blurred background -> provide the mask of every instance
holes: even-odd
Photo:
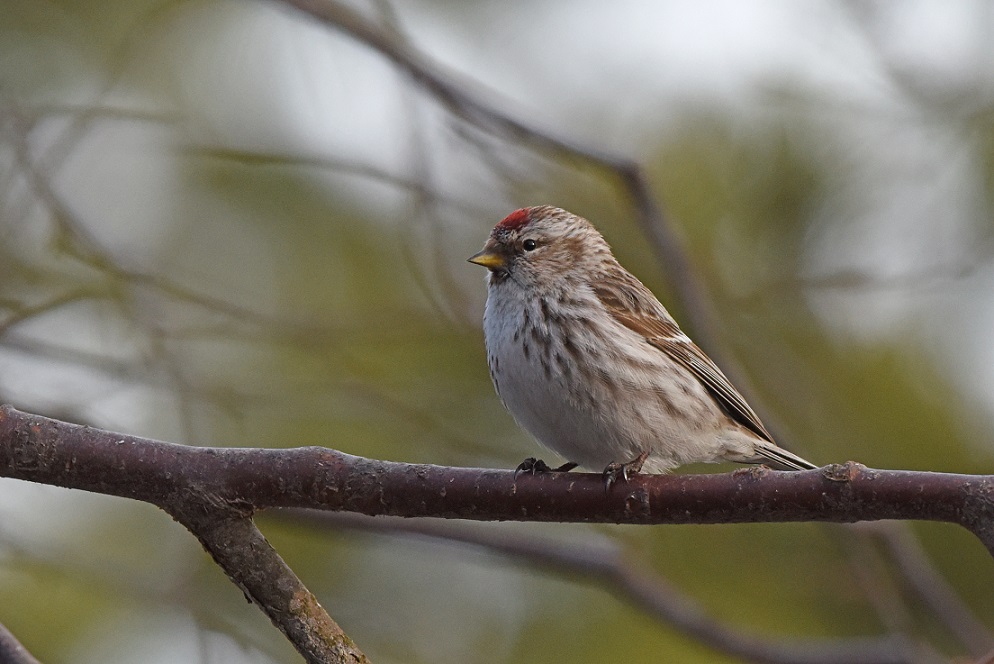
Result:
[[[510,468],[538,449],[502,409],[488,378],[482,335],[483,270],[466,262],[498,220],[517,207],[551,202],[598,224],[620,258],[725,365],[786,446],[817,463],[857,460],[872,467],[994,473],[994,5],[980,0],[624,2],[357,2],[345,4],[400,49],[423,54],[433,69],[494,110],[587,148],[639,161],[715,317],[706,331],[677,291],[618,176],[579,155],[548,148],[479,115],[460,113],[348,30],[326,26],[280,2],[5,1],[0,9],[0,402],[62,419],[193,445],[271,447],[325,445],[353,454],[398,461]],[[777,644],[799,639],[899,636],[908,661],[972,660],[994,646],[994,563],[973,536],[953,526],[915,523],[903,530],[864,532],[813,524],[653,527],[471,523],[480,529],[586,549],[616,550],[728,628]],[[741,661],[630,604],[622,594],[573,572],[475,546],[352,528],[317,527],[264,513],[259,526],[343,628],[375,662]],[[298,656],[183,529],[150,505],[0,479],[0,620],[44,662],[292,662]],[[916,584],[924,579],[949,602],[944,613]]]

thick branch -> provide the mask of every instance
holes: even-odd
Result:
[[[368,661],[255,527],[250,517],[256,507],[253,487],[240,480],[229,486],[231,461],[238,458],[262,471],[266,464],[237,453],[233,458],[226,450],[187,447],[136,438],[23,413],[6,406],[0,408],[0,476],[136,499],[158,505],[190,530],[248,599],[258,605],[294,645],[306,661],[316,664],[364,662]]]
[[[7,628],[2,624],[0,624],[0,661],[4,664],[40,664],[40,662],[34,657],[27,650]]]
[[[817,521],[836,522],[889,519],[932,520],[959,524],[976,534],[994,555],[994,476],[868,469],[854,462],[803,472],[781,472],[755,468],[722,474],[674,476],[638,476],[605,492],[600,474],[556,473],[515,478],[511,471],[445,467],[376,461],[317,447],[286,449],[229,449],[189,447],[118,434],[23,413],[8,406],[0,408],[0,476],[127,497],[156,504],[172,514],[185,514],[190,504],[239,507],[247,511],[275,507],[303,507],[405,517],[428,516],[482,520],[557,521],[662,524]]]

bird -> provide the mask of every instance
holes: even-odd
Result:
[[[499,398],[520,427],[568,462],[554,469],[535,457],[524,460],[514,473],[568,471],[578,466],[603,472],[607,488],[638,473],[665,473],[685,464],[729,461],[792,470],[817,469],[816,465],[779,446],[757,415],[716,364],[686,335],[652,292],[618,262],[605,239],[587,219],[557,207],[545,205],[517,209],[494,226],[482,250],[467,260],[487,269],[487,294],[483,326],[490,375]]]

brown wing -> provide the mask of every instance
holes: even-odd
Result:
[[[684,334],[648,289],[634,277],[626,273],[627,279],[622,285],[609,285],[606,279],[593,287],[594,293],[612,316],[626,327],[644,337],[649,344],[663,352],[684,367],[701,382],[724,411],[733,419],[767,441],[775,442],[756,414],[712,360]]]
[[[648,343],[662,351],[686,368],[701,381],[725,412],[736,421],[770,442],[774,442],[772,437],[765,428],[756,414],[715,364],[702,350],[691,341],[659,337],[647,339]]]

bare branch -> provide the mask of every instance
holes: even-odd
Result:
[[[181,509],[167,509],[174,518],[190,530],[234,583],[240,587],[248,599],[260,607],[307,661],[316,664],[369,662],[352,640],[345,634],[267,541],[248,515],[221,503],[215,503],[210,491],[200,496],[187,493],[186,506]]]
[[[41,664],[38,660],[30,654],[11,632],[2,624],[0,624],[0,662],[7,664]]]
[[[637,477],[622,489],[605,494],[599,475],[561,474],[514,479],[511,472],[378,462],[316,447],[285,450],[193,448],[138,438],[28,415],[7,407],[0,409],[0,475],[128,497],[159,505],[192,530],[227,573],[294,643],[309,661],[347,661],[341,653],[354,647],[251,523],[250,514],[260,508],[299,506],[407,516],[430,515],[480,519],[611,521],[633,523],[702,523],[804,520],[841,521],[887,518],[917,518],[961,523],[984,539],[991,512],[991,477],[869,470],[853,464],[800,473],[749,471],[715,475]],[[579,552],[500,536],[503,544],[482,533],[475,542],[603,578],[642,607],[723,650],[763,662],[904,661],[894,639],[841,640],[819,644],[774,644],[736,632],[708,618],[691,602],[674,594],[664,581],[610,551]],[[437,536],[430,525],[403,528]]]
[[[245,485],[234,491],[221,489],[228,472],[221,469],[231,461],[228,450],[200,448],[206,455],[188,453],[197,449],[126,436],[22,413],[8,407],[0,407],[0,475],[141,500],[159,506],[191,531],[229,577],[289,639],[306,661],[317,664],[364,662],[368,661],[259,532],[250,518],[257,506],[251,496],[253,489]],[[203,462],[203,472],[195,472],[195,467]]]
[[[920,472],[871,470],[854,463],[801,472],[777,472],[760,468],[715,475],[638,476],[606,493],[600,474],[556,473],[515,478],[511,471],[457,468],[376,461],[317,447],[286,449],[230,449],[187,447],[61,422],[6,407],[0,408],[0,476],[136,499],[158,505],[191,530],[229,576],[274,622],[309,662],[367,661],[266,541],[250,520],[254,511],[272,507],[303,507],[356,512],[370,515],[433,516],[479,520],[566,521],[643,524],[813,521],[840,522],[886,519],[918,519],[955,523],[972,530],[994,554],[994,477]],[[613,575],[621,588],[658,614],[669,611],[674,622],[693,630],[693,610],[659,603],[660,583],[620,564],[589,559],[572,563],[590,565],[602,575]],[[696,625],[726,649],[751,648],[759,652],[764,644],[738,639],[741,635],[697,621]],[[776,653],[767,653],[756,661],[780,662]],[[816,661],[830,661],[831,652],[820,652]],[[867,657],[859,661],[902,661]],[[873,655],[874,643],[861,646]]]
[[[783,472],[754,467],[730,473],[674,476],[640,475],[606,493],[601,474],[553,473],[515,478],[511,471],[449,467],[370,460],[325,448],[264,449],[187,447],[66,423],[25,413],[6,405],[0,409],[0,476],[126,497],[155,504],[173,514],[184,514],[190,503],[248,511],[276,507],[302,507],[410,517],[430,516],[479,520],[560,521],[643,524],[683,524],[816,521],[846,523],[887,519],[926,520],[959,524],[974,533],[994,554],[994,476],[869,469],[853,462],[802,472]]]

